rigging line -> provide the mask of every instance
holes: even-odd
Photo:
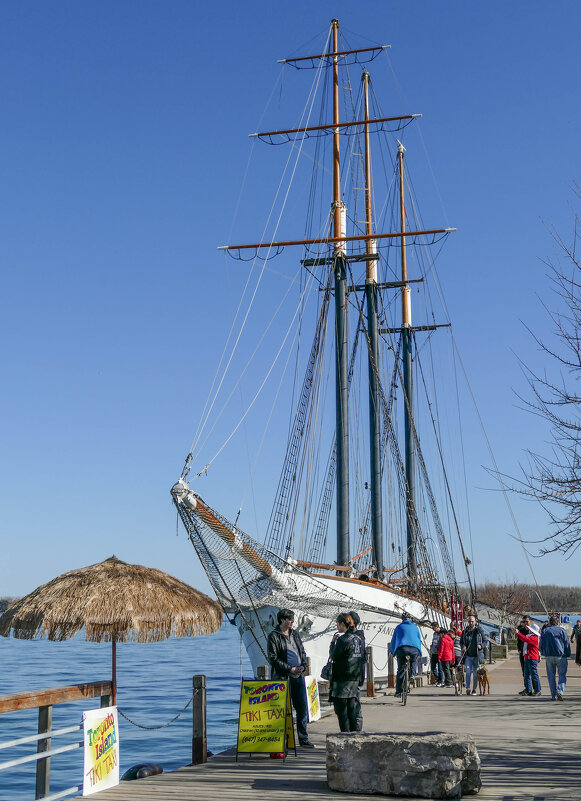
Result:
[[[536,586],[536,593],[546,613],[548,614],[547,607],[543,598],[537,578],[532,566],[528,552],[526,548],[506,489],[503,483],[499,478],[501,474],[498,467],[485,427],[462,360],[456,340],[451,332],[452,340],[454,347],[466,384],[488,451],[490,457],[494,466],[495,474],[501,492],[503,496],[511,519],[518,539],[524,552],[527,563]]]
[[[434,432],[434,435],[442,469],[446,488],[458,538],[459,537],[462,554],[464,558],[465,566],[468,572],[463,544],[458,521],[452,495],[440,440],[437,429],[436,423],[432,411],[431,406],[428,402],[428,409]],[[428,392],[422,362],[416,348],[416,360],[418,364],[424,390],[427,398]],[[449,557],[444,549],[444,557]]]
[[[222,365],[238,316],[252,273],[252,268],[248,274],[247,280],[236,310],[232,320],[231,326],[226,339],[222,353],[218,362],[212,383],[209,389],[204,407],[202,411],[194,439],[195,442],[201,427],[203,418]],[[251,145],[238,196],[235,206],[227,242],[231,240],[231,236],[238,216],[240,206],[256,145],[256,140],[253,139]],[[284,71],[282,67],[279,74],[274,84],[269,98],[264,108],[259,120],[259,127],[268,107],[269,107],[276,89],[277,84],[280,83],[280,90],[282,93],[282,79]],[[226,265],[226,273],[229,278],[228,259],[225,253],[224,258]],[[192,442],[191,452],[195,446]]]
[[[205,438],[199,447],[200,451],[205,445],[237,389],[241,383],[253,360],[260,348],[266,337],[268,332],[273,325],[284,304],[285,300],[291,292],[294,281],[289,284],[286,291],[282,297],[269,322],[264,331],[232,389],[226,399],[214,421],[213,425],[207,433]],[[300,301],[297,308],[300,308]]]
[[[225,367],[222,377],[211,404],[201,426],[202,431],[206,424],[235,353],[256,297],[264,272],[266,262],[269,257],[272,245],[268,249],[265,261],[262,265],[257,282],[229,359]],[[313,108],[322,69],[321,65],[317,70],[310,93],[302,113],[301,122],[307,113],[306,125],[308,125]],[[275,239],[288,198],[291,186],[295,175],[302,150],[302,141],[301,143],[294,164],[285,196],[283,200],[278,218],[276,222],[273,237]],[[293,151],[291,150],[288,155],[287,159],[264,229],[264,235],[274,211],[274,208],[280,194],[283,181],[290,163]],[[201,435],[201,431],[189,450],[192,454]],[[310,108],[307,114],[308,105],[310,99]],[[255,257],[252,270],[254,269]]]
[[[501,475],[481,415],[467,375],[457,342],[452,330],[450,328],[450,334],[455,352],[480,426],[489,454],[494,466],[496,477],[516,533],[525,554],[526,560],[530,571],[537,588],[536,592],[540,602],[545,610],[547,609],[541,593],[539,584],[522,537],[516,518],[506,490],[499,477]],[[443,309],[448,319],[450,319],[446,304],[441,289],[436,272],[434,270],[433,274],[435,287]]]
[[[277,403],[292,354],[292,346],[289,350],[286,362],[282,371],[280,379],[274,398],[254,460],[251,466],[249,477],[240,502],[240,508],[242,508],[247,494],[252,484],[254,474],[259,457],[263,447]],[[296,340],[300,332],[297,330],[293,339]],[[255,518],[256,528],[258,531],[258,523]]]
[[[261,393],[270,376],[271,373],[275,366],[289,336],[290,332],[294,325],[299,309],[297,308],[281,344],[269,369],[264,379],[258,389],[248,408],[227,439],[207,464],[209,467],[212,463],[222,451],[233,437],[236,432],[245,419],[248,414]]]

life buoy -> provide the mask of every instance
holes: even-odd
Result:
[[[122,776],[121,781],[129,781],[143,778],[160,774],[164,771],[161,765],[153,763],[140,763],[133,766],[126,771]]]

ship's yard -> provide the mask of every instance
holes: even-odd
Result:
[[[581,764],[578,757],[578,717],[581,698],[581,669],[570,662],[565,702],[551,702],[546,691],[538,698],[521,698],[517,692],[523,687],[518,657],[513,653],[508,660],[491,666],[491,695],[454,697],[453,691],[429,687],[417,688],[404,707],[392,697],[393,691],[379,692],[376,698],[363,699],[364,728],[365,732],[437,732],[468,733],[474,737],[482,763],[482,789],[477,797],[483,801],[569,801],[581,796]],[[330,797],[361,800],[378,796],[338,794],[327,789],[325,764],[325,736],[338,731],[335,715],[328,715],[310,727],[310,736],[317,748],[312,751],[301,749],[284,762],[259,756],[240,755],[238,763],[234,751],[213,757],[205,764],[118,786],[98,795],[104,801],[123,801],[157,799],[200,801],[217,798],[221,801],[255,799],[262,801],[278,801],[284,796],[299,801],[312,801]]]

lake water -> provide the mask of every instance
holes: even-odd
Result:
[[[203,674],[207,676],[207,730],[208,748],[215,753],[234,745],[236,741],[240,679],[252,677],[252,670],[236,629],[226,622],[216,634],[202,637],[173,639],[152,644],[120,643],[117,647],[118,708],[134,721],[142,725],[156,726],[167,722],[184,707],[192,693],[192,675]],[[0,694],[18,692],[111,679],[111,644],[86,642],[82,636],[60,643],[37,640],[28,641],[0,638]],[[191,706],[167,728],[150,731],[135,727],[119,715],[120,774],[139,761],[160,763],[166,772],[191,763],[192,711]],[[35,763],[0,771],[0,801],[24,801],[35,797]],[[51,764],[51,794],[83,782],[82,749],[53,757]],[[0,742],[34,734],[37,730],[38,710],[32,710],[0,715]],[[100,706],[97,698],[90,701],[58,705],[53,708],[53,728],[61,728],[82,722],[82,711]],[[0,750],[0,762],[36,752],[36,743]],[[53,739],[53,748],[80,741],[79,732]]]

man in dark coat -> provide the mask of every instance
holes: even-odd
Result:
[[[308,709],[305,683],[303,677],[307,668],[307,657],[299,634],[293,630],[294,614],[290,609],[280,609],[277,615],[278,624],[268,636],[268,658],[271,668],[271,678],[284,680],[288,681],[292,704],[295,710],[299,745],[308,748],[314,748],[313,744],[309,741],[307,731]]]

